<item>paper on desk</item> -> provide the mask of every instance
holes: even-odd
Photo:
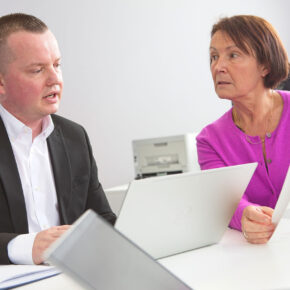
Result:
[[[271,241],[275,241],[280,240],[286,238],[288,238],[290,233],[290,204],[288,204],[288,206],[285,211],[282,217],[277,225],[275,230],[270,240]]]
[[[45,278],[53,276],[60,273],[60,271],[54,267],[50,266],[34,265],[5,265],[0,267],[0,289],[5,289],[18,286],[39,280]]]
[[[274,212],[272,216],[272,221],[274,224],[278,224],[280,220],[285,213],[285,211],[289,203],[290,199],[290,167],[289,165],[288,171],[286,175],[282,189],[278,200],[275,207]]]

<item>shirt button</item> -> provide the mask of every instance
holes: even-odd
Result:
[[[271,164],[270,163],[273,161],[271,159],[267,159],[267,163]]]

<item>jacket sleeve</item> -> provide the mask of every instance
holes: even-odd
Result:
[[[109,204],[101,184],[99,181],[98,176],[98,172],[95,160],[92,153],[92,149],[87,135],[85,131],[85,133],[87,141],[90,158],[91,166],[91,174],[89,183],[88,194],[86,205],[86,209],[91,209],[101,216],[113,225],[115,225],[114,224],[116,220],[116,216],[112,211]]]
[[[13,233],[0,233],[0,264],[11,264],[11,261],[9,260],[7,247],[9,242],[19,234]]]

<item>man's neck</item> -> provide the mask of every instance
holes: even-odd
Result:
[[[27,126],[32,129],[32,140],[34,140],[36,136],[37,137],[42,131],[42,126],[43,120],[38,120],[40,121],[35,122],[32,124],[24,124]]]
[[[45,118],[37,119],[35,120],[26,118],[20,114],[16,113],[18,112],[13,112],[7,108],[3,102],[2,104],[3,108],[17,119],[26,126],[30,128],[32,131],[32,140],[34,140],[42,131],[43,119]]]
[[[43,119],[35,120],[26,120],[20,117],[14,115],[14,117],[18,119],[21,122],[32,130],[32,140],[34,140],[42,131],[42,129]]]

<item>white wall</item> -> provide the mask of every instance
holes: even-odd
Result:
[[[100,177],[105,188],[129,182],[134,177],[131,141],[135,139],[172,135],[200,131],[202,127],[216,119],[231,106],[228,101],[219,101],[214,92],[209,70],[208,51],[211,26],[222,16],[230,16],[236,14],[253,14],[264,17],[276,27],[290,54],[289,19],[290,1],[284,0],[267,1],[259,0],[230,1],[222,0],[218,1],[206,0],[202,1],[186,0],[84,0],[80,1],[66,0],[51,0],[47,1],[31,0],[1,1],[0,15],[15,12],[22,12],[34,14],[46,22],[58,39],[63,56],[63,68],[65,87],[60,114],[76,121],[85,126],[89,134],[99,169]]]

